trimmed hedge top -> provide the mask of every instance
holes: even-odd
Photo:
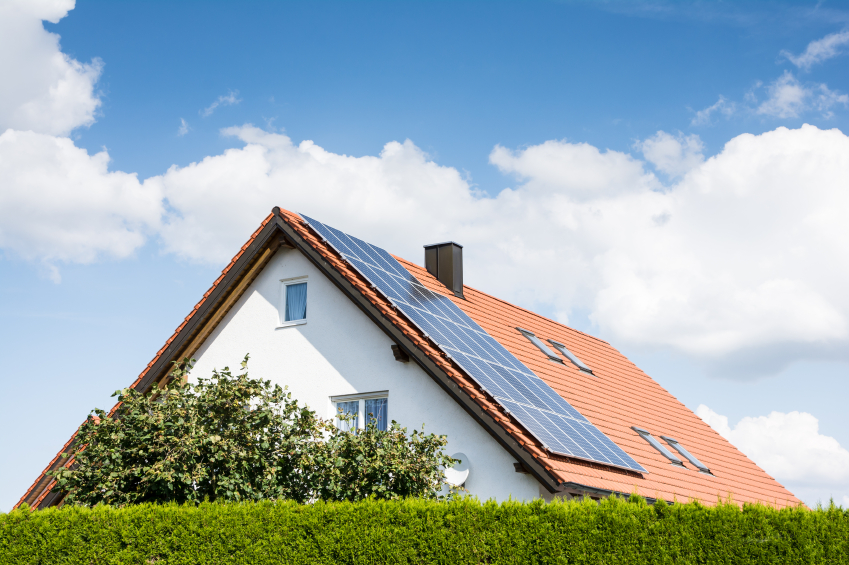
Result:
[[[0,564],[46,564],[83,563],[109,564],[268,563],[445,563],[726,563],[730,564],[849,563],[849,512],[833,505],[824,509],[789,508],[778,510],[763,506],[725,503],[710,507],[694,503],[668,505],[661,501],[652,506],[635,496],[628,500],[613,498],[600,501],[482,503],[470,498],[448,502],[422,500],[345,502],[302,505],[287,501],[232,504],[207,503],[196,506],[141,505],[116,508],[101,506],[93,508],[69,507],[32,512],[24,508],[0,516]]]

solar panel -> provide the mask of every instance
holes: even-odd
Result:
[[[458,364],[462,369],[516,418],[550,451],[554,453],[645,473],[647,471],[599,430],[555,391],[477,324],[450,299],[427,289],[388,252],[301,214],[308,224],[408,318]]]

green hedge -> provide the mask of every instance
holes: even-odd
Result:
[[[398,502],[323,503],[300,505],[293,503],[203,504],[199,506],[141,505],[117,509],[111,507],[50,509],[36,512],[20,510],[0,516],[0,564],[201,563],[334,563],[629,563],[776,563],[849,563],[849,512],[837,507],[809,510],[803,508],[776,510],[767,507],[724,504],[709,508],[700,504],[648,505],[636,496],[629,501],[612,498],[596,503],[591,501],[555,503],[480,503],[472,499],[449,502],[436,502],[410,499]]]

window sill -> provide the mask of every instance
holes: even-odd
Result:
[[[298,320],[283,322],[279,324],[276,328],[276,329],[280,329],[293,326],[304,325],[308,322],[307,321],[306,318],[302,320]]]

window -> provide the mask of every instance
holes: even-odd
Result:
[[[549,339],[548,342],[550,343],[577,367],[582,371],[593,375],[592,370],[573,354],[567,349],[565,345],[556,341]]]
[[[307,315],[307,284],[306,277],[298,277],[291,279],[285,279],[281,280],[283,286],[281,294],[282,302],[281,308],[282,318],[280,325],[282,327],[293,325],[305,324]]]
[[[516,329],[518,330],[541,351],[551,360],[562,363],[562,361],[559,356],[542,342],[533,332],[517,327]]]
[[[373,421],[378,429],[385,431],[388,426],[388,391],[380,391],[372,393],[340,396],[330,398],[333,404],[338,426],[345,431],[350,431],[364,428]],[[348,414],[352,416],[346,420],[340,417]]]
[[[710,470],[676,440],[667,436],[660,436],[681,455],[686,458],[689,462],[701,472],[711,474]]]
[[[358,429],[359,411],[359,400],[353,400],[355,401],[340,402],[336,403],[337,414],[337,426],[341,428],[345,431],[349,431]]]
[[[683,467],[683,462],[666,448],[652,436],[650,432],[641,428],[632,425],[632,429],[636,432],[653,447],[668,459],[674,464]]]

